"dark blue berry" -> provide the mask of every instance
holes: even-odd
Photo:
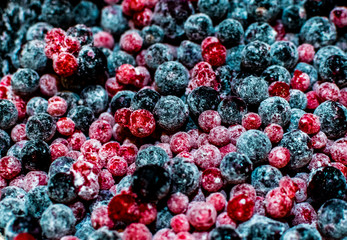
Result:
[[[297,62],[299,57],[298,52],[296,47],[292,42],[286,41],[278,41],[271,45],[271,49],[270,52],[272,60],[272,64],[279,65],[284,67],[288,69],[290,69],[294,68]]]
[[[307,224],[299,224],[289,229],[285,232],[281,238],[283,240],[299,239],[302,240],[320,240],[322,239],[320,234],[316,228],[311,226]]]
[[[72,174],[70,173],[59,172],[55,174],[50,176],[47,186],[47,191],[48,195],[54,202],[63,203],[68,203],[74,200],[77,196],[77,191],[75,187],[74,186],[74,178]]]
[[[218,25],[216,33],[217,37],[223,45],[227,47],[228,48],[239,45],[243,38],[244,32],[243,28],[240,22],[236,20],[228,18],[223,21]]]
[[[306,109],[307,103],[307,98],[304,92],[301,91],[296,89],[290,89],[290,97],[289,104],[291,108],[295,108],[302,109],[302,110]]]
[[[265,80],[270,83],[277,81],[285,82],[285,83],[289,84],[291,79],[291,76],[288,70],[285,68],[281,66],[277,65],[272,65],[265,69],[261,75],[261,77]]]
[[[6,156],[6,154],[9,148],[10,148],[10,144],[11,140],[10,137],[4,130],[0,129],[0,157],[2,157]]]
[[[267,44],[263,42],[257,41],[255,41],[250,43],[245,46],[241,53],[241,67],[246,71],[258,73],[260,73],[266,69],[270,64],[271,62],[270,45]]]
[[[54,136],[56,129],[56,125],[54,120],[53,117],[48,114],[44,113],[38,113],[38,114],[31,116],[28,120],[26,124],[26,134],[28,138],[32,140],[36,140],[49,141]]]
[[[70,27],[66,32],[67,36],[70,36],[76,38],[79,42],[81,46],[87,45],[91,45],[93,42],[93,34],[90,28],[83,24],[77,24],[77,25]]]
[[[93,3],[89,1],[82,1],[74,7],[73,11],[75,19],[75,22],[87,25],[87,26],[91,26],[95,25],[98,19],[100,13],[98,7]]]
[[[47,172],[48,168],[49,168],[51,156],[50,155],[50,150],[48,144],[43,141],[39,140],[30,140],[25,143],[25,144],[22,150],[21,155],[21,159],[23,168],[28,171],[42,170]]]
[[[147,50],[145,54],[145,62],[148,67],[153,70],[157,69],[159,66],[165,62],[174,60],[173,59],[173,56],[171,51],[169,47],[168,46],[161,43],[158,43],[151,45]]]
[[[8,129],[15,125],[18,118],[18,111],[16,107],[13,102],[4,99],[0,99],[0,128],[3,129]]]
[[[192,15],[188,18],[184,24],[184,30],[186,35],[189,40],[196,42],[200,42],[207,37],[213,34],[214,29],[213,28],[213,24],[211,19],[208,15],[201,13],[197,13],[199,14]]]
[[[228,225],[223,225],[213,229],[209,234],[209,239],[212,240],[225,240],[230,239],[237,240],[241,240],[241,238],[238,232],[232,227]]]
[[[44,40],[46,33],[52,29],[54,27],[49,24],[45,22],[38,22],[31,26],[30,26],[26,34],[26,39],[27,41],[36,40]]]
[[[284,99],[280,97],[270,97],[261,102],[259,107],[258,109],[258,113],[261,117],[263,126],[266,126],[272,123],[275,123],[280,125],[283,127],[287,125],[289,123],[291,115],[291,108],[288,102]]]
[[[260,41],[264,42],[268,44],[273,44],[275,41],[277,36],[277,32],[266,22],[255,22],[248,26],[248,27],[245,32],[245,42],[248,43],[255,41]]]
[[[123,51],[117,50],[107,57],[107,70],[110,76],[115,76],[115,72],[117,68],[124,64],[129,64],[134,66],[136,64],[135,60],[133,56]]]
[[[144,109],[149,111],[152,112],[156,104],[160,98],[160,94],[152,89],[146,88],[147,89],[143,89],[137,92],[132,99],[130,105],[133,110]]]
[[[320,65],[329,57],[333,55],[345,55],[344,51],[339,48],[339,47],[333,45],[329,45],[321,48],[316,52],[314,56],[313,63],[314,67],[318,70]]]
[[[21,188],[14,186],[8,186],[1,189],[1,194],[0,199],[1,201],[6,198],[13,198],[20,199],[24,199],[27,193]]]
[[[79,106],[72,108],[68,113],[67,117],[71,118],[74,121],[76,129],[83,131],[88,131],[89,127],[94,120],[94,114],[91,108],[84,106]]]
[[[229,8],[229,1],[227,0],[199,0],[197,5],[200,12],[203,13],[207,14],[210,18],[215,20],[223,18],[227,12]]]
[[[105,7],[104,7],[101,12],[101,27],[105,30],[110,32],[115,35],[119,36],[128,29],[128,23],[126,19],[123,15],[121,6],[117,5],[113,5]]]
[[[222,160],[220,165],[220,169],[223,177],[228,183],[234,184],[238,184],[243,183],[247,180],[251,173],[253,169],[253,164],[250,160],[246,155],[235,152],[234,152],[227,154]]]
[[[31,69],[27,68],[20,68],[12,75],[11,82],[12,90],[17,94],[21,96],[27,96],[33,94],[39,87],[39,76],[37,72]]]
[[[252,186],[256,189],[257,195],[264,196],[271,190],[275,188],[276,187],[278,187],[280,179],[282,178],[282,174],[281,171],[274,167],[269,165],[263,165],[254,169],[254,170],[251,175],[251,182]]]
[[[286,29],[290,32],[299,32],[302,26],[305,22],[307,18],[306,11],[304,7],[300,5],[290,5],[283,10],[282,17],[282,22]]]
[[[25,68],[29,68],[36,71],[42,72],[46,68],[47,62],[47,58],[44,51],[45,44],[44,41],[38,40],[33,40],[31,41],[30,41],[24,45],[20,56],[20,63],[21,67]]]
[[[28,102],[26,106],[26,113],[28,116],[32,116],[41,113],[47,113],[48,103],[49,102],[45,99],[41,97],[32,97]]]
[[[219,93],[211,87],[202,86],[196,88],[190,93],[189,94],[187,98],[187,102],[191,116],[194,118],[198,118],[199,115],[203,112],[207,110],[216,110],[220,101]]]
[[[297,129],[298,129],[298,126],[300,118],[306,113],[304,110],[296,108],[292,108],[291,111],[291,113],[290,122],[287,130],[290,131]]]
[[[177,49],[177,60],[187,67],[189,69],[193,68],[197,63],[202,61],[201,49],[200,45],[199,45],[188,40],[184,40],[186,41],[182,41],[180,45]]]
[[[125,108],[129,108],[131,104],[131,102],[135,95],[135,93],[131,91],[126,90],[124,91],[120,91],[115,95],[113,97],[110,104],[111,112],[114,114],[118,109]]]
[[[217,110],[219,114],[221,117],[222,123],[226,125],[240,124],[242,119],[243,115],[247,113],[247,108],[246,104],[242,99],[232,96],[226,98],[222,100],[218,106]]]
[[[58,92],[56,95],[62,98],[67,102],[68,106],[67,112],[78,105],[79,105],[79,101],[80,99],[79,95],[73,92],[68,91],[64,91],[62,92]]]
[[[38,220],[31,216],[18,216],[11,219],[6,226],[5,231],[5,235],[6,239],[12,240],[17,238],[16,237],[21,233],[27,233],[31,235],[34,239],[38,239],[38,240],[42,239],[42,232],[41,227],[38,221]]]
[[[157,25],[151,25],[144,27],[141,31],[141,35],[143,39],[143,45],[144,47],[148,47],[156,43],[160,43],[163,42],[164,38],[164,34],[165,34],[163,29]]]
[[[135,163],[137,168],[147,165],[157,165],[163,167],[164,165],[168,160],[169,159],[167,154],[162,148],[155,146],[151,146],[147,148],[138,152]]]
[[[25,196],[25,205],[30,215],[36,218],[40,218],[43,212],[52,204],[53,204],[47,193],[47,186],[37,186],[29,191]]]
[[[240,45],[231,48],[227,50],[226,63],[229,66],[235,71],[240,72],[241,70],[241,60],[242,56],[241,54],[245,46],[244,45]]]
[[[41,15],[42,20],[56,27],[68,26],[72,21],[73,14],[72,10],[73,12],[72,6],[69,1],[65,0],[45,0],[42,6],[42,10]]]
[[[319,69],[319,75],[323,81],[335,82],[334,83],[341,88],[343,88],[347,86],[347,58],[344,54],[342,55],[333,55],[328,57],[325,61],[320,64]]]
[[[248,17],[255,20],[256,21],[260,22],[264,21],[265,22],[269,22],[276,18],[280,11],[280,4],[279,0],[249,0],[251,1],[247,1],[247,7]]]
[[[5,228],[8,222],[12,219],[16,217],[24,216],[27,214],[27,210],[25,206],[24,201],[21,199],[13,198],[9,197],[4,199],[0,202],[0,213],[1,211],[0,218],[0,229],[1,229]]]
[[[91,85],[85,88],[84,88],[80,94],[81,100],[83,101],[83,105],[84,105],[92,109],[95,115],[98,115],[106,110],[108,106],[108,95],[106,91],[102,86],[98,85]]]
[[[309,64],[303,62],[299,62],[294,69],[295,70],[293,71],[298,70],[305,73],[309,75],[310,79],[310,83],[311,87],[317,82],[318,78],[318,73],[316,68]]]

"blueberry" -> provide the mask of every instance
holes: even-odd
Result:
[[[152,112],[156,104],[160,98],[160,94],[157,92],[153,90],[149,89],[142,89],[135,94],[131,101],[131,105],[130,105],[133,110],[144,109],[149,111]]]
[[[27,140],[24,140],[20,141],[16,143],[10,147],[5,155],[9,156],[13,156],[19,159],[21,158],[21,154],[22,150],[27,142],[29,141]],[[1,147],[1,143],[0,144]],[[0,141],[1,142],[1,139]]]
[[[102,227],[95,231],[89,236],[87,240],[121,240],[121,238],[116,231],[112,231],[110,230],[106,227]]]
[[[200,12],[203,13],[207,14],[210,18],[215,20],[223,18],[227,12],[229,7],[229,1],[227,0],[216,0],[218,1],[212,0],[198,0],[198,4],[197,5]]]
[[[304,110],[296,108],[292,108],[291,111],[290,123],[287,130],[290,131],[297,129],[298,129],[298,126],[300,118],[306,113]]]
[[[323,81],[326,81],[333,82],[341,88],[343,88],[347,86],[347,57],[344,55],[330,55],[325,61],[320,64],[319,71],[319,75]]]
[[[130,175],[126,175],[128,176],[123,177],[119,182],[117,185],[116,192],[117,194],[122,193],[120,192],[124,189],[128,189],[131,186],[132,182],[132,176]]]
[[[106,110],[108,106],[108,95],[106,91],[102,86],[98,85],[90,85],[83,89],[81,93],[80,92],[81,101],[82,99],[84,105],[92,109],[95,115],[98,115]]]
[[[78,55],[78,70],[77,75],[78,73],[79,78],[88,83],[91,84],[104,81],[106,78],[106,74],[105,76],[106,71],[107,61],[106,57],[102,51],[99,48],[86,45],[86,46],[82,47]]]
[[[285,28],[290,32],[299,32],[302,26],[305,22],[307,18],[306,11],[304,7],[300,5],[290,5],[283,10],[282,18],[282,22]]]
[[[48,144],[43,141],[39,140],[28,140],[30,141],[26,142],[22,150],[21,155],[21,159],[23,168],[28,171],[33,171],[38,170],[47,171],[49,167],[51,158],[50,151]]]
[[[231,3],[230,1],[230,6],[229,11],[227,17],[230,18],[237,20],[241,23],[244,27],[248,25],[248,21],[249,21],[248,17],[248,13],[246,7],[246,3],[242,1],[232,1]]]
[[[26,39],[27,41],[36,40],[44,40],[46,33],[52,29],[54,27],[49,24],[45,22],[38,22],[29,27],[29,28],[26,33]]]
[[[99,195],[90,203],[89,208],[90,212],[94,212],[92,211],[98,207],[98,206],[103,205],[108,205],[108,204],[115,195],[114,193],[108,190],[100,190]],[[119,182],[117,185],[117,190],[118,188]],[[130,188],[130,185],[129,186]]]
[[[322,238],[320,234],[316,228],[311,226],[307,224],[300,224],[298,225],[293,227],[289,229],[282,235],[281,240],[289,240],[293,239],[308,240],[321,240]]]
[[[265,69],[261,75],[261,77],[265,80],[270,83],[277,81],[285,82],[285,83],[289,84],[291,79],[291,76],[288,70],[285,68],[281,66],[277,65],[272,65]]]
[[[339,138],[343,136],[344,136],[347,131],[347,109],[342,104],[328,100],[322,103],[315,109],[314,114],[318,116],[320,120],[321,126],[321,131],[322,131],[326,134],[328,138]]]
[[[290,97],[289,104],[291,108],[296,108],[304,110],[306,108],[307,104],[307,99],[306,95],[302,91],[295,89],[290,89]]]
[[[221,43],[228,48],[239,45],[243,38],[244,32],[243,28],[240,22],[236,20],[230,18],[223,20],[217,27],[217,29],[216,34]]]
[[[41,15],[42,20],[56,27],[67,26],[72,22],[73,13],[72,12],[73,10],[71,5],[69,1],[65,0],[45,0],[42,6],[42,10]]]
[[[233,153],[228,153],[222,160],[220,166],[220,168],[222,175],[227,182],[233,184],[238,184],[243,183],[247,180],[251,173],[253,169],[253,164],[250,160],[246,155],[235,152],[231,152]]]
[[[113,97],[110,103],[111,112],[114,114],[118,109],[125,108],[129,108],[131,104],[131,102],[135,95],[135,93],[131,91],[125,90],[124,91],[120,91],[115,95]]]
[[[164,1],[159,1],[156,5],[153,13],[152,22],[157,25],[161,27],[164,31],[166,37],[170,40],[180,39],[184,34],[183,26],[182,26],[184,22],[194,11],[193,7],[190,1],[180,0],[162,0]]]
[[[42,230],[44,236],[50,239],[59,239],[64,236],[69,235],[74,233],[75,229],[75,224],[76,220],[71,209],[63,204],[53,204],[46,209],[42,215],[42,218],[40,219],[40,223]]]
[[[2,157],[6,156],[6,154],[8,150],[10,147],[10,141],[11,141],[10,137],[4,130],[0,129],[0,157]]]
[[[167,162],[169,158],[167,154],[162,148],[155,146],[151,146],[147,148],[138,152],[135,163],[137,168],[147,165],[157,165],[163,167],[166,162]]]
[[[213,229],[209,234],[209,239],[212,240],[223,240],[230,239],[237,240],[241,240],[241,238],[239,234],[234,228],[229,225],[223,225]]]
[[[318,70],[320,65],[329,57],[333,55],[345,55],[344,51],[339,48],[339,47],[333,45],[329,45],[321,48],[316,52],[314,56],[313,63],[314,67]]]
[[[30,234],[30,236],[34,239],[38,239],[38,240],[42,239],[42,231],[40,226],[38,220],[31,216],[19,216],[12,218],[7,224],[5,230],[5,235],[6,239],[11,240],[19,238],[18,235],[21,233],[25,233]]]
[[[193,68],[196,64],[202,61],[201,49],[200,45],[199,45],[188,40],[185,40],[180,43],[180,45],[177,50],[177,60],[187,67],[189,69]]]
[[[79,42],[81,46],[94,44],[93,43],[93,34],[90,28],[89,28],[83,24],[78,24],[76,25],[71,27],[66,31],[66,35],[69,36],[76,38]]]
[[[191,116],[194,118],[198,118],[199,115],[203,112],[207,110],[216,110],[220,101],[219,93],[211,87],[202,86],[196,88],[190,93],[189,94],[187,98],[187,102]]]
[[[242,223],[238,225],[237,230],[240,234],[240,235],[245,237],[245,239],[264,239],[268,240],[273,239],[280,239],[280,238],[287,229],[288,227],[285,223],[271,219],[261,215],[255,214],[251,219],[246,222]]]
[[[345,226],[347,219],[347,205],[346,201],[338,199],[332,199],[325,202],[320,208],[318,212],[318,216],[317,225],[318,229],[324,238],[331,239],[344,239],[347,235],[347,230]],[[326,227],[330,225],[332,227]]]
[[[1,211],[0,218],[0,227],[1,229],[5,228],[7,223],[12,219],[16,217],[23,216],[27,215],[27,210],[26,208],[23,200],[9,197],[4,199],[0,202],[0,213]]]
[[[264,100],[268,98],[269,94],[268,93],[268,84],[263,78],[252,75],[242,79],[233,86],[233,88],[237,95],[248,105],[257,105]]]
[[[144,47],[148,47],[156,43],[160,43],[163,42],[164,38],[164,34],[165,34],[163,29],[157,25],[151,25],[144,27],[141,31],[141,35],[143,39],[143,45]]]
[[[276,41],[277,33],[268,23],[264,22],[256,22],[249,25],[245,32],[245,42],[248,43],[255,41],[261,41],[268,44],[272,44]]]
[[[240,45],[231,48],[227,50],[226,63],[229,66],[234,70],[240,72],[241,70],[241,60],[242,56],[241,54],[245,46],[244,45]]]
[[[76,226],[76,231],[75,236],[80,239],[83,240],[88,240],[88,237],[95,232],[95,229],[92,227],[91,222],[90,216],[87,216],[79,222]]]
[[[232,67],[231,67],[227,65],[223,65],[225,66],[218,67],[215,72],[216,74],[217,81],[220,82],[220,91],[218,91],[222,94],[220,95],[227,96],[231,93],[231,87],[230,83],[235,73],[235,72]]]
[[[270,47],[271,46],[263,42],[258,41],[254,41],[246,45],[244,49],[242,50],[241,55],[241,67],[246,71],[258,73],[260,73],[266,69],[270,64],[271,60]]]
[[[291,108],[288,102],[284,99],[280,97],[270,97],[261,102],[260,105],[258,109],[258,113],[261,117],[263,126],[266,126],[272,123],[280,124],[283,128],[284,127],[289,123],[291,115]]]
[[[98,7],[93,3],[89,1],[82,1],[74,7],[73,11],[75,18],[75,22],[87,25],[87,26],[91,26],[95,25],[98,19],[100,13]]]
[[[19,95],[22,96],[27,96],[33,94],[39,87],[39,76],[37,72],[31,69],[27,68],[20,68],[12,75],[11,82],[12,89],[14,93]]]
[[[251,175],[251,182],[252,186],[256,189],[257,195],[263,196],[264,197],[268,192],[276,187],[278,187],[280,179],[282,178],[282,174],[281,171],[274,167],[269,165],[263,165],[256,168],[255,168]]]
[[[218,106],[217,110],[219,114],[221,117],[222,123],[226,125],[240,124],[243,116],[247,113],[247,108],[246,104],[242,99],[232,96],[226,98],[222,100]]]
[[[52,203],[47,193],[47,186],[37,186],[29,191],[25,196],[25,205],[28,210],[28,213],[32,216],[36,218],[40,218],[42,214]]]
[[[173,216],[172,214],[167,207],[166,207],[159,211],[158,212],[156,222],[156,231],[158,231],[164,228],[170,228],[170,222]]]
[[[117,5],[111,5],[103,8],[101,12],[101,27],[105,30],[110,32],[115,35],[119,36],[123,33],[128,29],[128,23],[126,19],[123,15],[121,6]]]
[[[184,30],[186,35],[189,40],[196,42],[200,42],[207,37],[213,34],[214,29],[213,28],[213,24],[211,18],[207,15],[202,13],[198,13],[190,16],[189,17],[184,24]]]
[[[165,95],[173,95],[180,96],[184,93],[189,81],[189,74],[187,69],[180,63],[176,61],[170,61],[162,64],[158,67],[155,73],[154,79],[158,90],[160,94]]]
[[[131,186],[132,189],[142,201],[149,202],[160,200],[166,196],[169,192],[170,188],[171,180],[169,172],[162,167],[157,165],[145,165],[140,167],[134,172],[133,176],[133,180]]]
[[[119,67],[124,64],[129,64],[134,66],[136,64],[135,60],[133,56],[123,51],[117,50],[117,51],[112,53],[111,55],[107,57],[107,70],[110,76],[114,76],[115,74],[115,70]]]
[[[54,120],[53,117],[48,114],[44,113],[39,113],[30,117],[29,118],[26,124],[26,134],[28,138],[32,140],[36,140],[49,141],[54,136],[56,129],[56,125]]]
[[[315,82],[316,83],[318,79],[318,73],[316,68],[309,64],[303,62],[299,62],[294,69],[295,70],[293,71],[298,70],[305,73],[309,75],[310,79],[310,84],[312,88]]]
[[[271,49],[270,52],[272,60],[272,64],[279,65],[284,67],[288,69],[293,69],[297,62],[299,57],[298,52],[296,47],[292,42],[286,41],[278,41],[271,45]]]
[[[311,140],[309,136],[305,133],[300,130],[294,130],[284,134],[282,139],[279,145],[284,147],[288,149],[290,152],[290,161],[287,166],[292,169],[298,169],[303,167],[309,163],[311,161],[313,153],[313,149],[311,147]]]
[[[153,114],[156,120],[156,124],[164,130],[172,132],[176,131],[182,127],[185,123],[188,117],[189,112],[187,107],[182,100],[175,96],[167,96],[165,97],[161,97],[155,106],[153,110]]]
[[[317,16],[311,18],[305,22],[300,31],[300,37],[303,42],[308,43],[312,45],[317,49],[324,46],[329,45],[335,42],[337,36],[336,29],[335,25],[329,21],[326,17]]]
[[[14,186],[8,186],[1,189],[1,195],[0,199],[1,201],[6,198],[13,198],[20,199],[24,199],[27,193],[21,188]]]
[[[77,191],[75,187],[74,186],[74,178],[72,174],[70,173],[59,172],[55,174],[50,176],[47,186],[47,191],[48,195],[54,202],[63,203],[68,203],[76,199],[77,195]]]
[[[312,172],[309,179],[307,191],[308,196],[312,198],[315,202],[319,203],[323,203],[328,200],[335,198],[343,199],[345,195],[347,187],[346,180],[342,172],[338,169],[333,167],[327,166],[328,167],[319,168]]]
[[[3,99],[0,99],[0,128],[3,129],[8,129],[15,125],[17,121],[18,117],[18,111],[15,105],[11,101]]]
[[[74,121],[76,129],[80,130],[85,132],[88,131],[89,127],[94,120],[94,114],[91,108],[84,106],[78,106],[73,108],[68,112],[68,113],[67,117],[71,118]]]
[[[145,62],[148,67],[153,70],[157,69],[159,66],[165,62],[174,60],[173,59],[173,56],[169,47],[166,45],[159,43],[158,43],[151,45],[147,50],[145,56]]]
[[[248,1],[247,2],[247,8],[248,16],[256,21],[261,22],[263,21],[266,22],[272,21],[277,16],[280,11],[280,5],[279,0],[250,0]]]
[[[47,113],[48,103],[49,102],[45,99],[41,97],[32,97],[28,102],[26,106],[26,113],[28,116],[32,116],[41,113]]]
[[[29,68],[36,71],[42,72],[46,68],[47,62],[47,58],[44,51],[45,43],[44,41],[38,40],[33,40],[31,41],[30,41],[24,45],[20,56],[20,63],[21,67],[25,68]]]
[[[180,192],[187,195],[191,195],[198,189],[199,185],[199,171],[196,165],[193,163],[177,158],[179,159],[173,159],[171,164],[170,165],[169,170],[171,178],[172,184],[172,192]]]

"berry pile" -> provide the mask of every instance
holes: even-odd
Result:
[[[19,240],[219,240],[225,239],[314,240],[347,240],[347,6],[343,0],[116,0],[11,0],[0,3],[0,239]]]

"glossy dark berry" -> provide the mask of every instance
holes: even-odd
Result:
[[[155,43],[148,48],[145,54],[145,62],[147,66],[151,69],[155,70],[156,69],[162,64],[165,62],[174,60],[173,59],[173,56],[169,47],[168,46],[161,43]]]
[[[252,186],[256,189],[257,195],[264,196],[271,190],[278,186],[279,182],[282,177],[282,175],[281,171],[274,167],[269,165],[263,165],[254,169],[254,170],[251,175],[251,182]]]
[[[241,153],[245,155],[254,163],[259,163],[264,162],[267,158],[268,154],[270,151],[272,146],[270,141],[266,134],[258,130],[249,130],[245,132],[241,134],[241,135],[238,139],[236,144],[237,152]]]
[[[319,69],[319,74],[323,81],[334,82],[338,87],[343,88],[347,86],[347,57],[344,55],[330,55],[325,61],[320,64]]]
[[[30,140],[25,143],[25,144],[21,152],[21,159],[23,168],[28,171],[33,171],[38,170],[47,171],[49,167],[50,163],[50,157],[51,159],[50,150],[48,144],[43,141],[39,140]]]
[[[131,91],[126,90],[124,91],[120,91],[115,95],[113,97],[110,103],[111,112],[114,113],[119,109],[124,108],[129,108],[131,104],[131,102],[135,95],[135,93]]]
[[[165,97],[161,97],[155,106],[153,110],[153,114],[157,125],[163,129],[167,131],[172,131],[170,132],[176,131],[183,126],[187,119],[189,113],[188,108],[181,99],[175,96],[167,96]]]
[[[3,99],[0,99],[0,128],[3,129],[8,129],[15,125],[16,122],[18,118],[18,111],[15,105],[11,101]]]
[[[37,72],[31,69],[27,68],[20,68],[12,75],[11,82],[12,90],[17,94],[21,96],[27,96],[33,94],[39,87],[39,76]]]
[[[271,60],[270,47],[271,46],[263,42],[258,41],[254,41],[246,45],[244,49],[242,50],[241,55],[241,67],[246,71],[258,73],[260,73],[266,69],[270,64]]]
[[[237,240],[241,240],[241,238],[239,234],[233,227],[227,225],[223,225],[218,227],[217,227],[210,232],[209,235],[209,239],[212,240],[225,240],[229,238],[230,239]]]
[[[282,22],[286,29],[290,32],[299,32],[302,26],[305,22],[307,18],[307,16],[306,11],[304,7],[299,5],[292,5],[287,7],[283,10],[282,17]]]
[[[76,129],[78,129],[82,131],[86,131],[90,128],[89,127],[94,120],[94,114],[91,108],[83,106],[79,106],[72,108],[68,113],[67,117],[68,117],[74,121]]]
[[[189,108],[189,112],[193,117],[197,117],[203,112],[207,110],[216,110],[220,101],[219,95],[217,91],[209,87],[203,86],[195,88],[188,96],[187,99],[187,103]]]
[[[344,225],[346,221],[347,217],[346,215],[347,205],[346,201],[338,199],[332,199],[325,202],[320,208],[318,212],[318,216],[317,225],[318,229],[323,237],[333,239],[342,239],[347,236],[347,231]],[[332,226],[332,228],[327,228],[327,226]]]
[[[308,196],[312,198],[315,202],[319,203],[323,203],[328,200],[335,198],[343,199],[345,195],[346,187],[347,187],[346,180],[344,176],[341,171],[334,167],[326,166],[328,167],[319,168],[311,173],[310,179],[308,183]]]
[[[320,120],[321,124],[321,131],[322,131],[326,134],[328,138],[333,138],[333,139],[341,137],[346,133],[347,129],[347,110],[342,104],[328,100],[322,103],[315,109],[314,114],[318,116]]]
[[[200,42],[207,37],[213,34],[213,24],[211,19],[208,15],[201,13],[197,13],[199,14],[192,15],[188,18],[184,24],[184,30],[186,35],[188,39],[194,42]]]
[[[172,192],[180,192],[189,196],[190,195],[192,194],[198,189],[199,185],[199,171],[196,165],[193,163],[188,162],[178,158],[179,159],[173,159],[169,169],[172,183]]]
[[[311,18],[305,22],[300,31],[300,37],[303,42],[308,43],[314,46],[316,49],[324,46],[329,45],[335,42],[337,33],[336,32],[336,28],[334,24],[329,21],[326,17],[317,16]]]
[[[248,27],[245,32],[245,39],[246,43],[249,43],[255,41],[260,41],[264,42],[268,44],[272,44],[276,41],[277,33],[268,23],[264,22],[255,22],[248,26]]]
[[[246,155],[234,152],[227,154],[222,160],[220,165],[220,169],[223,177],[228,183],[234,184],[238,184],[243,183],[247,180],[251,173],[253,169],[253,164],[250,160]]]
[[[137,194],[138,197],[144,201],[156,201],[161,199],[167,195],[170,189],[171,180],[170,175],[164,168],[157,165],[146,165],[139,168],[134,172],[133,177],[133,181],[131,186],[133,191]]]
[[[92,109],[95,115],[98,115],[106,110],[108,106],[108,95],[106,91],[102,86],[98,85],[91,85],[85,88],[84,88],[80,94],[81,100],[83,101],[83,105],[84,105]]]
[[[41,113],[34,115],[29,118],[26,124],[26,134],[29,139],[34,140],[39,140],[48,141],[54,136],[56,129],[56,125],[54,121],[53,117],[48,114],[44,113]]]
[[[63,203],[68,203],[75,199],[77,196],[77,191],[75,187],[74,186],[74,178],[72,174],[68,173],[59,172],[55,174],[50,176],[47,186],[47,191],[48,195],[54,202]]]
[[[193,68],[196,64],[202,61],[201,49],[200,45],[199,45],[188,40],[182,41],[177,50],[177,60],[187,67],[189,69]]]
[[[270,83],[277,81],[284,82],[288,84],[290,83],[291,76],[289,72],[285,67],[277,65],[272,65],[265,69],[261,75],[263,79]]]
[[[187,69],[180,63],[176,61],[170,61],[162,64],[158,67],[155,73],[154,79],[159,93],[163,95],[172,95],[181,96],[185,90],[188,85],[189,79],[189,74]]]

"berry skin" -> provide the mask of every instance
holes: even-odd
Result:
[[[130,118],[130,124],[129,129],[130,131],[134,136],[142,138],[150,135],[154,132],[156,125],[154,118],[152,113],[146,110],[142,109],[135,111],[131,113]]]
[[[129,53],[135,53],[141,50],[143,42],[143,40],[139,33],[135,31],[131,31],[131,30],[126,32],[121,36],[120,41],[120,47],[125,51]]]
[[[188,220],[186,215],[184,214],[179,214],[177,215],[176,215],[171,219],[170,224],[173,230],[177,233],[181,232],[185,232],[189,231],[190,228]]]
[[[109,159],[107,164],[107,168],[112,175],[115,176],[123,176],[126,174],[128,166],[127,162],[124,158],[117,156],[115,156]]]
[[[306,93],[307,103],[307,107],[305,108],[310,109],[315,109],[320,105],[320,101],[319,97],[315,91],[311,91]]]
[[[171,195],[167,202],[168,207],[171,212],[175,214],[180,214],[186,212],[186,211],[188,207],[189,201],[188,197],[185,194],[178,192]]]
[[[113,222],[108,216],[108,209],[106,205],[102,205],[94,209],[91,215],[91,223],[94,229],[98,229],[104,226],[105,226],[110,229],[114,227],[114,223]]]
[[[112,135],[112,129],[111,125],[107,122],[103,120],[98,120],[94,122],[93,122],[90,127],[89,130],[89,136],[91,139],[95,139],[100,141],[102,143],[106,143],[111,139]]]
[[[269,140],[273,143],[277,143],[281,141],[283,137],[283,129],[280,125],[276,124],[270,124],[264,129],[264,133],[268,136]]]
[[[215,208],[217,212],[224,210],[227,200],[226,202],[226,198],[222,193],[216,192],[218,193],[213,193],[209,195],[206,199],[207,204],[208,203],[211,203]]]
[[[23,124],[18,124],[13,127],[11,131],[11,139],[15,142],[19,142],[23,140],[27,140],[27,138],[25,130],[25,124],[21,123]]]
[[[224,185],[223,181],[223,177],[220,170],[217,168],[208,168],[204,170],[201,177],[201,182],[202,188],[209,192],[216,192],[220,190]]]
[[[337,28],[341,28],[341,29],[347,26],[347,8],[343,6],[339,7],[338,6],[334,8],[330,13],[329,19],[334,23]]]
[[[327,82],[320,84],[318,88],[317,93],[319,97],[321,102],[328,101],[326,100],[337,101],[340,97],[340,91],[339,87],[336,84],[332,83]]]
[[[74,132],[75,128],[75,124],[71,119],[67,117],[63,117],[58,120],[56,124],[57,126],[57,131],[61,134],[65,136],[71,136]]]
[[[297,89],[303,92],[304,92],[309,88],[310,84],[310,79],[309,75],[305,73],[298,70],[295,70],[293,78],[291,80],[291,86],[293,89]]]
[[[282,168],[286,166],[289,163],[290,159],[290,153],[288,149],[283,147],[279,147],[281,146],[277,147],[276,147],[271,150],[268,157],[269,159],[269,164],[277,168]]]
[[[221,43],[217,42],[218,43],[211,43],[206,46],[203,48],[202,49],[202,56],[204,60],[213,66],[220,66],[224,64],[226,60],[226,53],[227,55],[226,49]]]
[[[20,160],[19,160],[15,157],[11,156],[7,156],[0,159],[0,176],[5,179],[10,180],[17,176],[21,172],[21,168],[22,168]]]
[[[113,36],[110,33],[102,31],[97,33],[93,36],[94,40],[94,46],[99,47],[104,47],[110,49],[112,49],[114,45],[114,40]]]
[[[66,77],[70,76],[77,72],[78,68],[78,64],[77,60],[72,54],[68,53],[60,53],[53,61],[53,66],[54,70],[57,74],[61,76]]]
[[[192,202],[188,208],[187,215],[188,220],[191,225],[196,229],[200,231],[204,230],[208,230],[211,226],[212,227],[216,220],[217,214],[217,213],[213,205],[209,203],[201,202]]]
[[[315,134],[319,132],[320,130],[320,121],[318,117],[317,116],[313,114],[307,113],[302,116],[299,121],[299,129],[308,134]]]
[[[208,141],[212,144],[216,146],[221,147],[227,145],[229,142],[230,144],[230,137],[229,132],[227,128],[223,126],[217,126],[212,129],[211,130],[208,137]]]
[[[188,134],[184,132],[178,132],[172,136],[170,140],[170,147],[172,152],[176,154],[177,154],[184,151],[187,152],[189,152],[190,151],[192,147],[191,144],[192,140],[189,134]]]
[[[265,198],[265,205],[267,214],[274,218],[282,218],[289,214],[290,211],[292,207],[293,203],[289,196],[287,194],[284,188],[278,187],[268,192],[268,193]]]
[[[258,129],[261,125],[261,119],[259,115],[255,113],[247,113],[247,114],[243,116],[242,121],[242,126],[247,130],[254,129]]]
[[[248,220],[253,216],[255,203],[254,201],[255,200],[250,197],[246,195],[241,194],[233,197],[229,200],[227,207],[228,216],[233,220],[239,222],[243,222]]]
[[[148,228],[143,224],[139,223],[133,223],[126,227],[126,228],[123,234],[122,240],[127,240],[138,239],[145,240],[150,240],[152,239],[152,235]]]
[[[48,104],[47,111],[50,115],[54,117],[58,117],[64,115],[66,112],[68,107],[67,102],[63,98],[56,96],[55,96],[48,99]]]
[[[299,62],[311,63],[313,60],[315,54],[315,50],[314,48],[311,44],[305,43],[298,46]]]

